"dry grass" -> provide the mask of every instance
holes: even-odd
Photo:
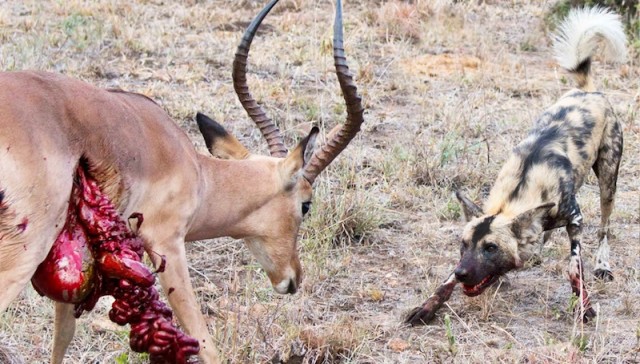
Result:
[[[192,277],[202,309],[226,358],[231,362],[342,362],[365,363],[438,362],[628,363],[640,361],[640,163],[640,72],[637,54],[623,67],[595,63],[596,83],[608,95],[625,130],[625,151],[619,179],[619,195],[613,217],[612,265],[617,280],[603,285],[586,276],[599,312],[598,322],[583,325],[574,321],[566,276],[569,243],[564,232],[556,232],[543,251],[541,264],[509,275],[499,286],[474,299],[457,293],[429,327],[407,328],[399,323],[404,312],[423,301],[455,265],[462,219],[451,191],[465,188],[473,198],[483,199],[511,147],[524,136],[537,115],[573,84],[551,61],[544,19],[550,3],[534,1],[413,1],[347,1],[345,8],[347,54],[367,107],[365,130],[317,182],[314,207],[302,230],[301,253],[306,274],[303,289],[295,297],[274,295],[264,273],[240,242],[224,239],[191,243],[188,247]],[[0,70],[39,69],[64,73],[98,85],[143,92],[159,102],[202,148],[193,119],[196,111],[206,112],[220,121],[254,151],[266,152],[265,146],[234,97],[230,77],[231,60],[242,30],[264,1],[62,1],[52,2],[0,0]],[[254,92],[293,143],[313,121],[328,130],[343,118],[344,111],[330,60],[332,9],[330,1],[282,0],[254,43],[249,78]],[[0,342],[28,362],[45,362],[50,353],[53,306],[29,287],[0,319]],[[144,362],[145,357],[129,352],[125,329],[108,324],[108,301],[82,317],[68,355],[69,363],[106,362]],[[585,252],[589,273],[599,219],[597,184],[592,176],[578,195],[586,221]]]

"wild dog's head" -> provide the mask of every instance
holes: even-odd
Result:
[[[524,247],[531,246],[538,240],[543,230],[543,220],[555,203],[547,203],[524,212],[514,217],[507,217],[502,214],[492,215],[483,214],[482,209],[457,191],[456,195],[462,205],[464,213],[468,222],[464,229],[461,244],[461,259],[454,272],[457,280],[463,284],[463,293],[468,296],[477,296],[498,279],[502,275],[511,270],[522,266]]]

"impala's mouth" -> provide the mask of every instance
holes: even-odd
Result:
[[[467,296],[472,297],[479,295],[488,287],[497,281],[499,277],[498,275],[490,275],[485,277],[481,282],[473,286],[464,284],[462,285],[463,289],[463,293]]]

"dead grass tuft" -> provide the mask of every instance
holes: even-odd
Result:
[[[422,38],[422,25],[425,20],[431,17],[434,13],[430,4],[426,1],[404,2],[394,0],[385,3],[377,10],[377,23],[383,32],[382,37],[388,41],[395,40],[415,42],[419,42]]]
[[[322,206],[314,204],[305,224],[305,230],[313,233],[313,245],[329,247],[343,247],[355,244],[367,243],[376,230],[383,222],[380,204],[364,189],[354,184],[354,177],[353,172],[345,172],[337,183],[320,186],[316,190],[316,200],[323,201]],[[342,191],[342,193],[335,192]]]
[[[1,332],[0,333],[0,363],[5,364],[23,364],[24,362],[23,358],[19,353],[19,347],[15,341],[9,336]]]
[[[306,328],[300,332],[299,339],[307,350],[305,357],[305,361],[309,363],[339,363],[349,359],[361,343],[361,340],[364,336],[363,328],[358,326],[357,322],[346,317],[339,322],[321,327]]]

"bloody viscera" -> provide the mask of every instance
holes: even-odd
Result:
[[[75,316],[79,317],[83,311],[91,311],[101,296],[110,295],[116,298],[108,315],[112,321],[120,325],[130,324],[130,347],[137,352],[148,352],[152,362],[186,363],[189,357],[198,353],[199,345],[197,341],[177,329],[172,322],[172,310],[161,301],[154,286],[155,276],[141,261],[144,251],[142,239],[134,233],[119,215],[113,203],[101,190],[97,181],[91,177],[87,162],[81,161],[77,170],[72,190],[65,224],[52,247],[45,261],[41,263],[32,279],[32,284],[40,294],[57,301],[75,304]],[[137,218],[137,228],[142,222],[142,214],[133,214],[132,218]],[[164,270],[164,256],[158,271]]]

